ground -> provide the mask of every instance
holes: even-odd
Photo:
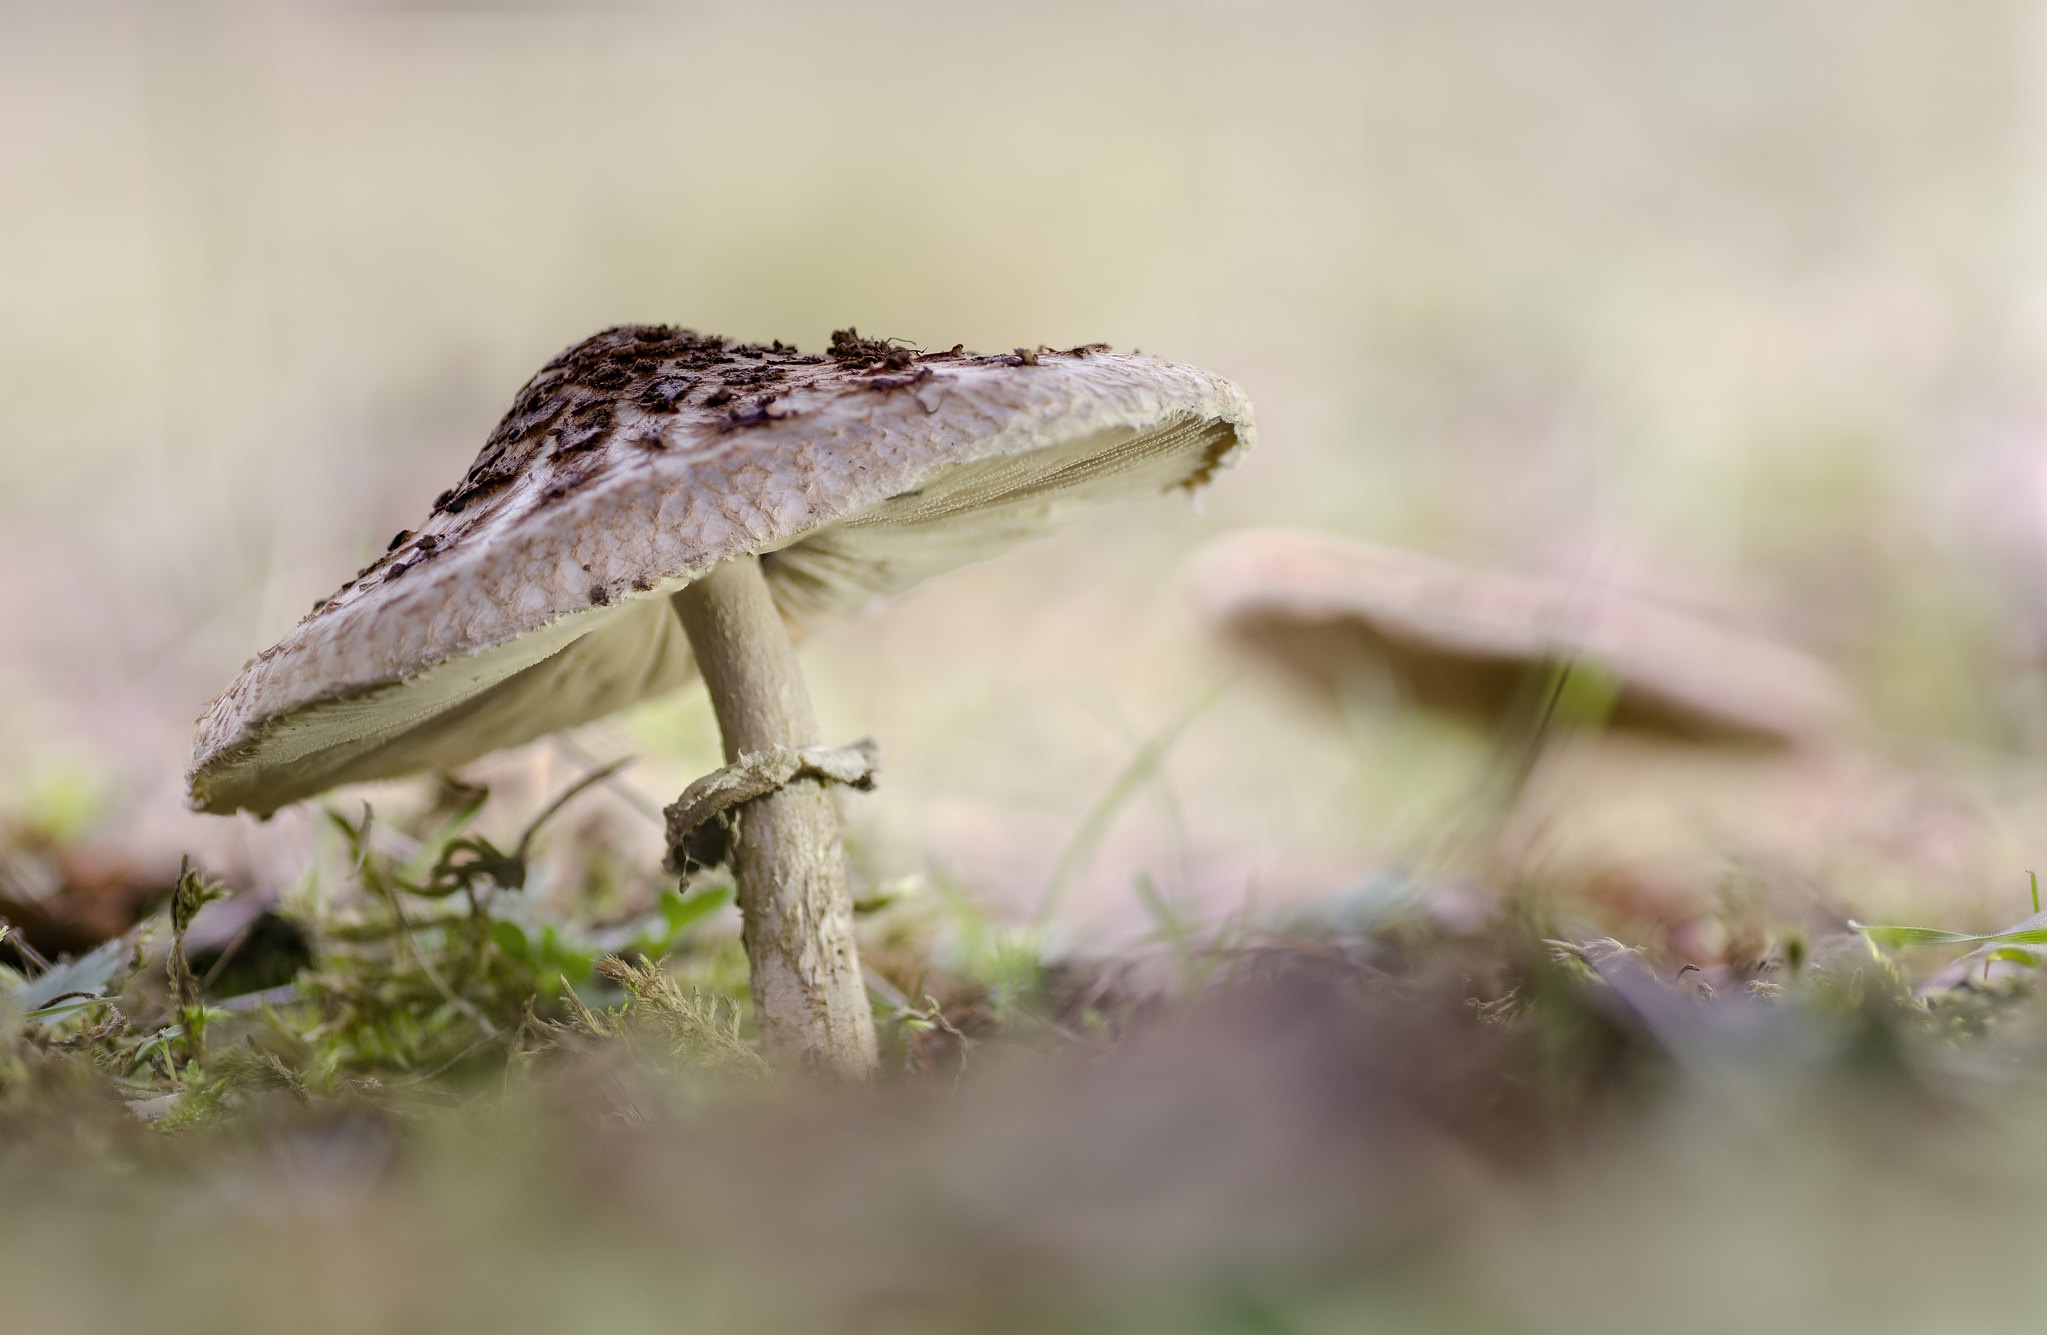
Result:
[[[467,833],[485,797],[423,802],[410,829],[330,815],[331,839],[301,888],[224,960],[182,935],[214,888],[197,872],[117,947],[26,978],[7,1007],[0,1061],[0,1176],[8,1203],[0,1281],[25,1329],[303,1329],[630,1329],[1339,1331],[1381,1322],[1415,1330],[2016,1329],[2046,1160],[2037,1059],[2047,1032],[2029,935],[1981,945],[1814,924],[1810,905],[1754,890],[1705,915],[1732,946],[1703,967],[1673,950],[1665,924],[1568,885],[1502,880],[1476,908],[1469,877],[1306,918],[1196,922],[1156,899],[1150,940],[1109,955],[1053,957],[1030,928],[996,922],[945,886],[899,887],[862,905],[888,1072],[873,1088],[827,1087],[768,1071],[750,1046],[743,959],[723,917],[730,889],[715,872],[619,922],[536,921],[519,858]]]

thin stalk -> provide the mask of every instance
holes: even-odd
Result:
[[[740,807],[733,859],[757,1020],[766,1054],[774,1063],[856,1079],[872,1075],[878,1067],[875,1033],[853,935],[853,914],[834,798],[822,780],[802,778]],[[775,746],[812,747],[822,742],[793,648],[756,558],[728,560],[675,595],[673,603],[692,648],[719,721],[727,763]]]

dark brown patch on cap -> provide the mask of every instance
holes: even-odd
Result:
[[[769,363],[755,366],[743,367],[725,373],[723,380],[728,387],[751,387],[779,382],[787,378],[787,372],[782,368]]]
[[[773,411],[772,407],[779,395],[769,394],[756,399],[748,400],[729,410],[720,420],[719,430],[725,432],[763,424],[785,415]]]
[[[677,406],[700,380],[695,376],[662,376],[651,381],[634,397],[634,402],[645,411],[665,414],[677,412]]]
[[[913,364],[919,353],[914,349],[902,346],[892,339],[862,339],[854,327],[833,331],[829,353],[832,359],[843,364],[868,364],[879,363],[887,369],[903,369]]]
[[[929,366],[918,366],[913,370],[900,374],[880,374],[869,377],[864,383],[864,388],[879,392],[888,392],[903,389],[931,378],[933,373]]]
[[[563,472],[548,486],[541,493],[542,503],[551,503],[564,499],[588,480],[588,473],[577,470]]]

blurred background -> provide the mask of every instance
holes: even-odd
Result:
[[[1143,924],[1138,883],[1201,914],[1368,897],[1429,856],[1491,762],[1482,732],[1390,708],[1335,718],[1212,642],[1197,616],[1189,556],[1244,525],[1310,527],[1466,561],[1612,582],[1782,638],[1833,665],[1859,707],[1851,735],[1769,758],[1618,749],[1552,759],[1499,837],[1516,871],[1682,908],[1760,881],[1804,887],[1844,912],[1982,924],[2017,916],[2031,832],[2047,802],[2047,471],[2039,374],[2047,351],[2047,7],[2027,0],[1654,0],[937,4],[161,3],[0,3],[0,820],[159,866],[188,851],[239,886],[277,891],[299,874],[313,816],[220,820],[182,808],[191,723],[211,696],[460,475],[523,380],[558,349],[609,323],[655,320],[819,350],[833,329],[986,350],[1097,340],[1204,365],[1241,383],[1259,410],[1259,448],[1199,499],[1125,508],[815,637],[803,652],[828,736],[883,739],[886,781],[847,809],[864,886],[940,878],[1019,916],[1056,894],[1071,941],[1108,944]],[[641,756],[625,780],[656,805],[718,760],[708,709],[697,692],[480,766],[514,824],[594,757]],[[657,828],[616,795],[581,809],[652,882]]]

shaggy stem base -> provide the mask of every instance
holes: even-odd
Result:
[[[878,1064],[871,1010],[859,966],[836,806],[825,782],[800,778],[739,808],[739,830],[732,858],[762,1046],[773,1063],[853,1078],[870,1077]],[[812,706],[788,635],[755,557],[730,559],[675,595],[672,603],[691,644],[720,726],[726,760],[780,745],[802,749],[820,744]]]

